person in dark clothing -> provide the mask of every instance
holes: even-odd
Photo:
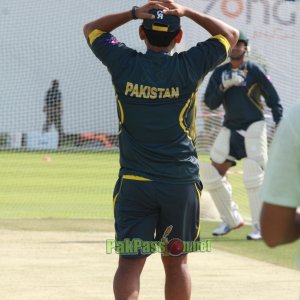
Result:
[[[43,110],[46,115],[46,119],[45,123],[43,127],[43,132],[48,132],[51,126],[54,125],[57,131],[58,131],[59,141],[59,146],[61,145],[64,136],[62,122],[62,115],[63,111],[62,104],[62,97],[61,92],[59,89],[59,81],[55,79],[55,80],[52,81],[52,85],[48,90],[45,97]]]
[[[138,241],[154,242],[166,238],[166,231],[171,239],[177,238],[183,241],[193,242],[199,240],[199,201],[201,186],[195,141],[196,135],[196,125],[197,89],[207,73],[225,60],[230,47],[234,46],[238,38],[238,30],[215,18],[176,3],[171,0],[161,1],[149,1],[146,5],[139,7],[135,6],[130,10],[104,16],[84,26],[84,33],[90,47],[98,59],[109,69],[114,87],[119,120],[120,164],[119,178],[114,191],[114,210],[116,237],[117,243]],[[114,279],[114,287],[115,299],[137,299],[139,294],[140,276],[150,250],[145,251],[131,252],[127,246],[127,251],[120,253],[119,264]],[[161,256],[166,275],[165,294],[166,299],[190,300],[191,290],[191,281],[187,266],[187,252],[182,252],[176,256]],[[182,36],[180,21],[181,17],[187,17],[209,32],[211,36],[208,40],[196,43],[194,47],[180,53],[170,54]],[[140,53],[120,42],[111,32],[118,27],[135,19],[144,19],[139,28],[140,39],[144,41],[147,47],[146,53]]]
[[[271,109],[274,122],[278,124],[282,116],[282,108],[279,97],[265,70],[257,64],[244,58],[248,50],[248,37],[240,30],[239,41],[231,51],[230,55],[230,62],[217,67],[210,78],[205,94],[204,100],[206,105],[213,110],[223,105],[225,112],[223,125],[210,151],[211,164],[201,164],[200,173],[205,187],[211,195],[223,221],[219,228],[212,232],[216,236],[228,234],[232,229],[240,228],[244,223],[238,211],[238,207],[232,199],[232,188],[225,175],[230,167],[234,166],[236,160],[244,159],[243,176],[244,182],[248,195],[251,211],[253,231],[247,235],[247,240],[258,240],[262,239],[260,231],[259,220],[262,202],[258,194],[258,190],[262,183],[264,176],[264,171],[267,160],[267,139],[266,122],[264,116],[264,105],[261,98],[263,97],[267,106]]]

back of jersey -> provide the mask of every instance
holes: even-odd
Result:
[[[96,56],[107,66],[112,76],[112,80],[115,87],[120,125],[120,160],[121,166],[120,175],[134,175],[164,182],[179,183],[194,182],[199,179],[199,170],[196,150],[194,144],[196,136],[195,120],[196,116],[196,92],[205,75],[218,64],[226,58],[226,47],[216,38],[207,40],[184,52],[171,56],[167,53],[148,50],[145,54],[138,53],[134,50],[117,41],[115,37],[108,33],[104,33],[92,42],[91,47]]]

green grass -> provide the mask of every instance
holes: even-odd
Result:
[[[277,247],[271,249],[267,247],[263,241],[246,241],[246,235],[251,231],[251,227],[246,225],[239,229],[233,231],[229,234],[225,236],[219,237],[213,237],[211,234],[212,231],[218,224],[214,222],[202,221],[201,234],[201,239],[208,239],[212,240],[212,249],[218,249],[223,250],[231,253],[240,255],[281,266],[299,270],[296,265],[296,260],[299,254],[300,244],[300,240],[291,244],[286,245]]]
[[[36,219],[53,220],[50,227],[40,227],[45,230],[84,230],[84,226],[92,230],[100,219],[106,221],[104,228],[108,228],[107,224],[111,224],[113,216],[112,203],[112,193],[118,173],[119,163],[118,153],[103,152],[99,153],[83,153],[57,152],[53,153],[31,152],[0,152],[0,228],[34,230],[34,226],[41,226],[41,223],[31,222]],[[238,230],[234,231],[227,236],[213,239],[213,247],[219,249],[288,267],[295,268],[295,260],[300,246],[299,242],[276,249],[269,249],[261,242],[246,241],[246,235],[251,229],[246,226]],[[233,186],[234,196],[244,217],[249,218],[250,216],[247,197],[244,188],[241,174],[233,174],[228,176]],[[202,238],[212,238],[211,232],[217,224],[209,222],[202,222]],[[242,171],[242,167],[239,163],[233,170]],[[209,161],[208,156],[201,156],[200,161]],[[104,221],[100,220],[99,226],[103,228]],[[48,155],[52,159],[49,161],[43,159]]]
[[[39,152],[0,152],[0,218],[94,218],[109,219],[113,218],[112,207],[112,192],[118,175],[119,161],[118,153],[104,152],[93,153],[89,152],[80,153],[60,152],[47,153]],[[243,215],[249,218],[249,209],[240,175],[231,175],[234,186],[234,195],[239,206]],[[201,161],[209,161],[208,156],[200,156]],[[49,161],[43,159],[50,156]],[[234,169],[241,169],[239,165]]]
[[[112,218],[112,193],[118,172],[118,154],[114,153],[53,153],[47,154],[38,152],[36,153],[16,153],[0,152],[0,218]],[[43,157],[51,157],[50,161],[44,160]]]

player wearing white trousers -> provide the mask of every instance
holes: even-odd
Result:
[[[265,70],[252,61],[245,61],[244,56],[248,49],[248,38],[240,31],[240,37],[236,46],[230,52],[230,62],[217,67],[210,78],[204,97],[205,103],[212,111],[222,105],[225,111],[223,126],[220,131],[210,151],[211,164],[204,163],[200,164],[200,174],[205,188],[211,195],[223,222],[220,227],[213,231],[213,235],[223,235],[244,225],[244,221],[239,212],[237,204],[232,200],[232,188],[226,177],[227,170],[236,164],[236,160],[243,160],[243,179],[248,195],[251,212],[253,231],[246,236],[248,240],[261,240],[259,221],[262,203],[258,195],[258,190],[263,182],[265,166],[267,162],[267,135],[262,98],[264,98],[266,104],[272,111],[273,119],[276,124],[280,121],[282,114],[282,108],[279,97]]]
[[[247,155],[243,162],[243,176],[244,182],[248,195],[252,219],[253,231],[246,237],[249,239],[261,239],[259,224],[259,219],[261,208],[261,201],[257,193],[263,181],[264,174],[264,170],[267,160],[267,143],[266,124],[264,120],[252,123],[246,131],[241,130],[236,133],[240,135],[244,138],[245,149]],[[210,193],[220,214],[223,224],[212,233],[215,235],[223,235],[228,233],[233,229],[239,228],[245,223],[238,211],[238,207],[232,198],[232,189],[231,185],[225,176],[221,176],[214,164],[200,163],[200,174],[205,187]],[[231,131],[227,128],[223,127],[216,139],[210,153],[211,158],[214,163],[221,164],[227,161],[235,161],[237,158],[230,156],[230,140],[232,140]]]

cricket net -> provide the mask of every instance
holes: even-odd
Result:
[[[1,76],[2,82],[0,120],[0,154],[2,166],[0,170],[0,199],[6,199],[0,212],[0,217],[33,216],[48,217],[64,217],[63,209],[69,207],[67,217],[96,217],[103,216],[95,208],[100,208],[104,217],[111,218],[111,193],[118,169],[118,124],[114,91],[107,69],[91,54],[82,32],[82,28],[85,23],[106,14],[130,9],[134,5],[143,5],[144,1],[91,0],[87,1],[71,0],[2,0],[0,4],[0,27],[2,46],[0,50]],[[249,57],[266,68],[281,98],[285,109],[291,106],[295,101],[299,101],[300,89],[298,82],[300,66],[299,2],[272,0],[190,0],[178,2],[217,17],[244,31],[249,36],[251,49]],[[208,153],[222,123],[223,115],[222,107],[214,111],[208,110],[201,101],[210,73],[198,91],[197,146],[201,158],[208,160]],[[209,34],[190,20],[183,17],[182,28],[184,33],[182,43],[177,46],[176,51],[182,51],[209,37]],[[140,51],[144,51],[145,47],[138,37],[139,20],[130,22],[114,31],[118,39]],[[47,124],[47,106],[45,109],[45,99],[53,80],[58,80],[61,94],[61,108],[54,111]],[[239,167],[231,172],[236,197],[243,202],[246,198],[245,190],[241,186],[241,171]],[[265,110],[270,142],[274,125],[269,111]],[[92,158],[95,152],[101,152],[101,158]],[[47,202],[47,209],[42,205],[43,201]],[[60,165],[55,170],[55,162]],[[41,164],[47,162],[48,168]]]

